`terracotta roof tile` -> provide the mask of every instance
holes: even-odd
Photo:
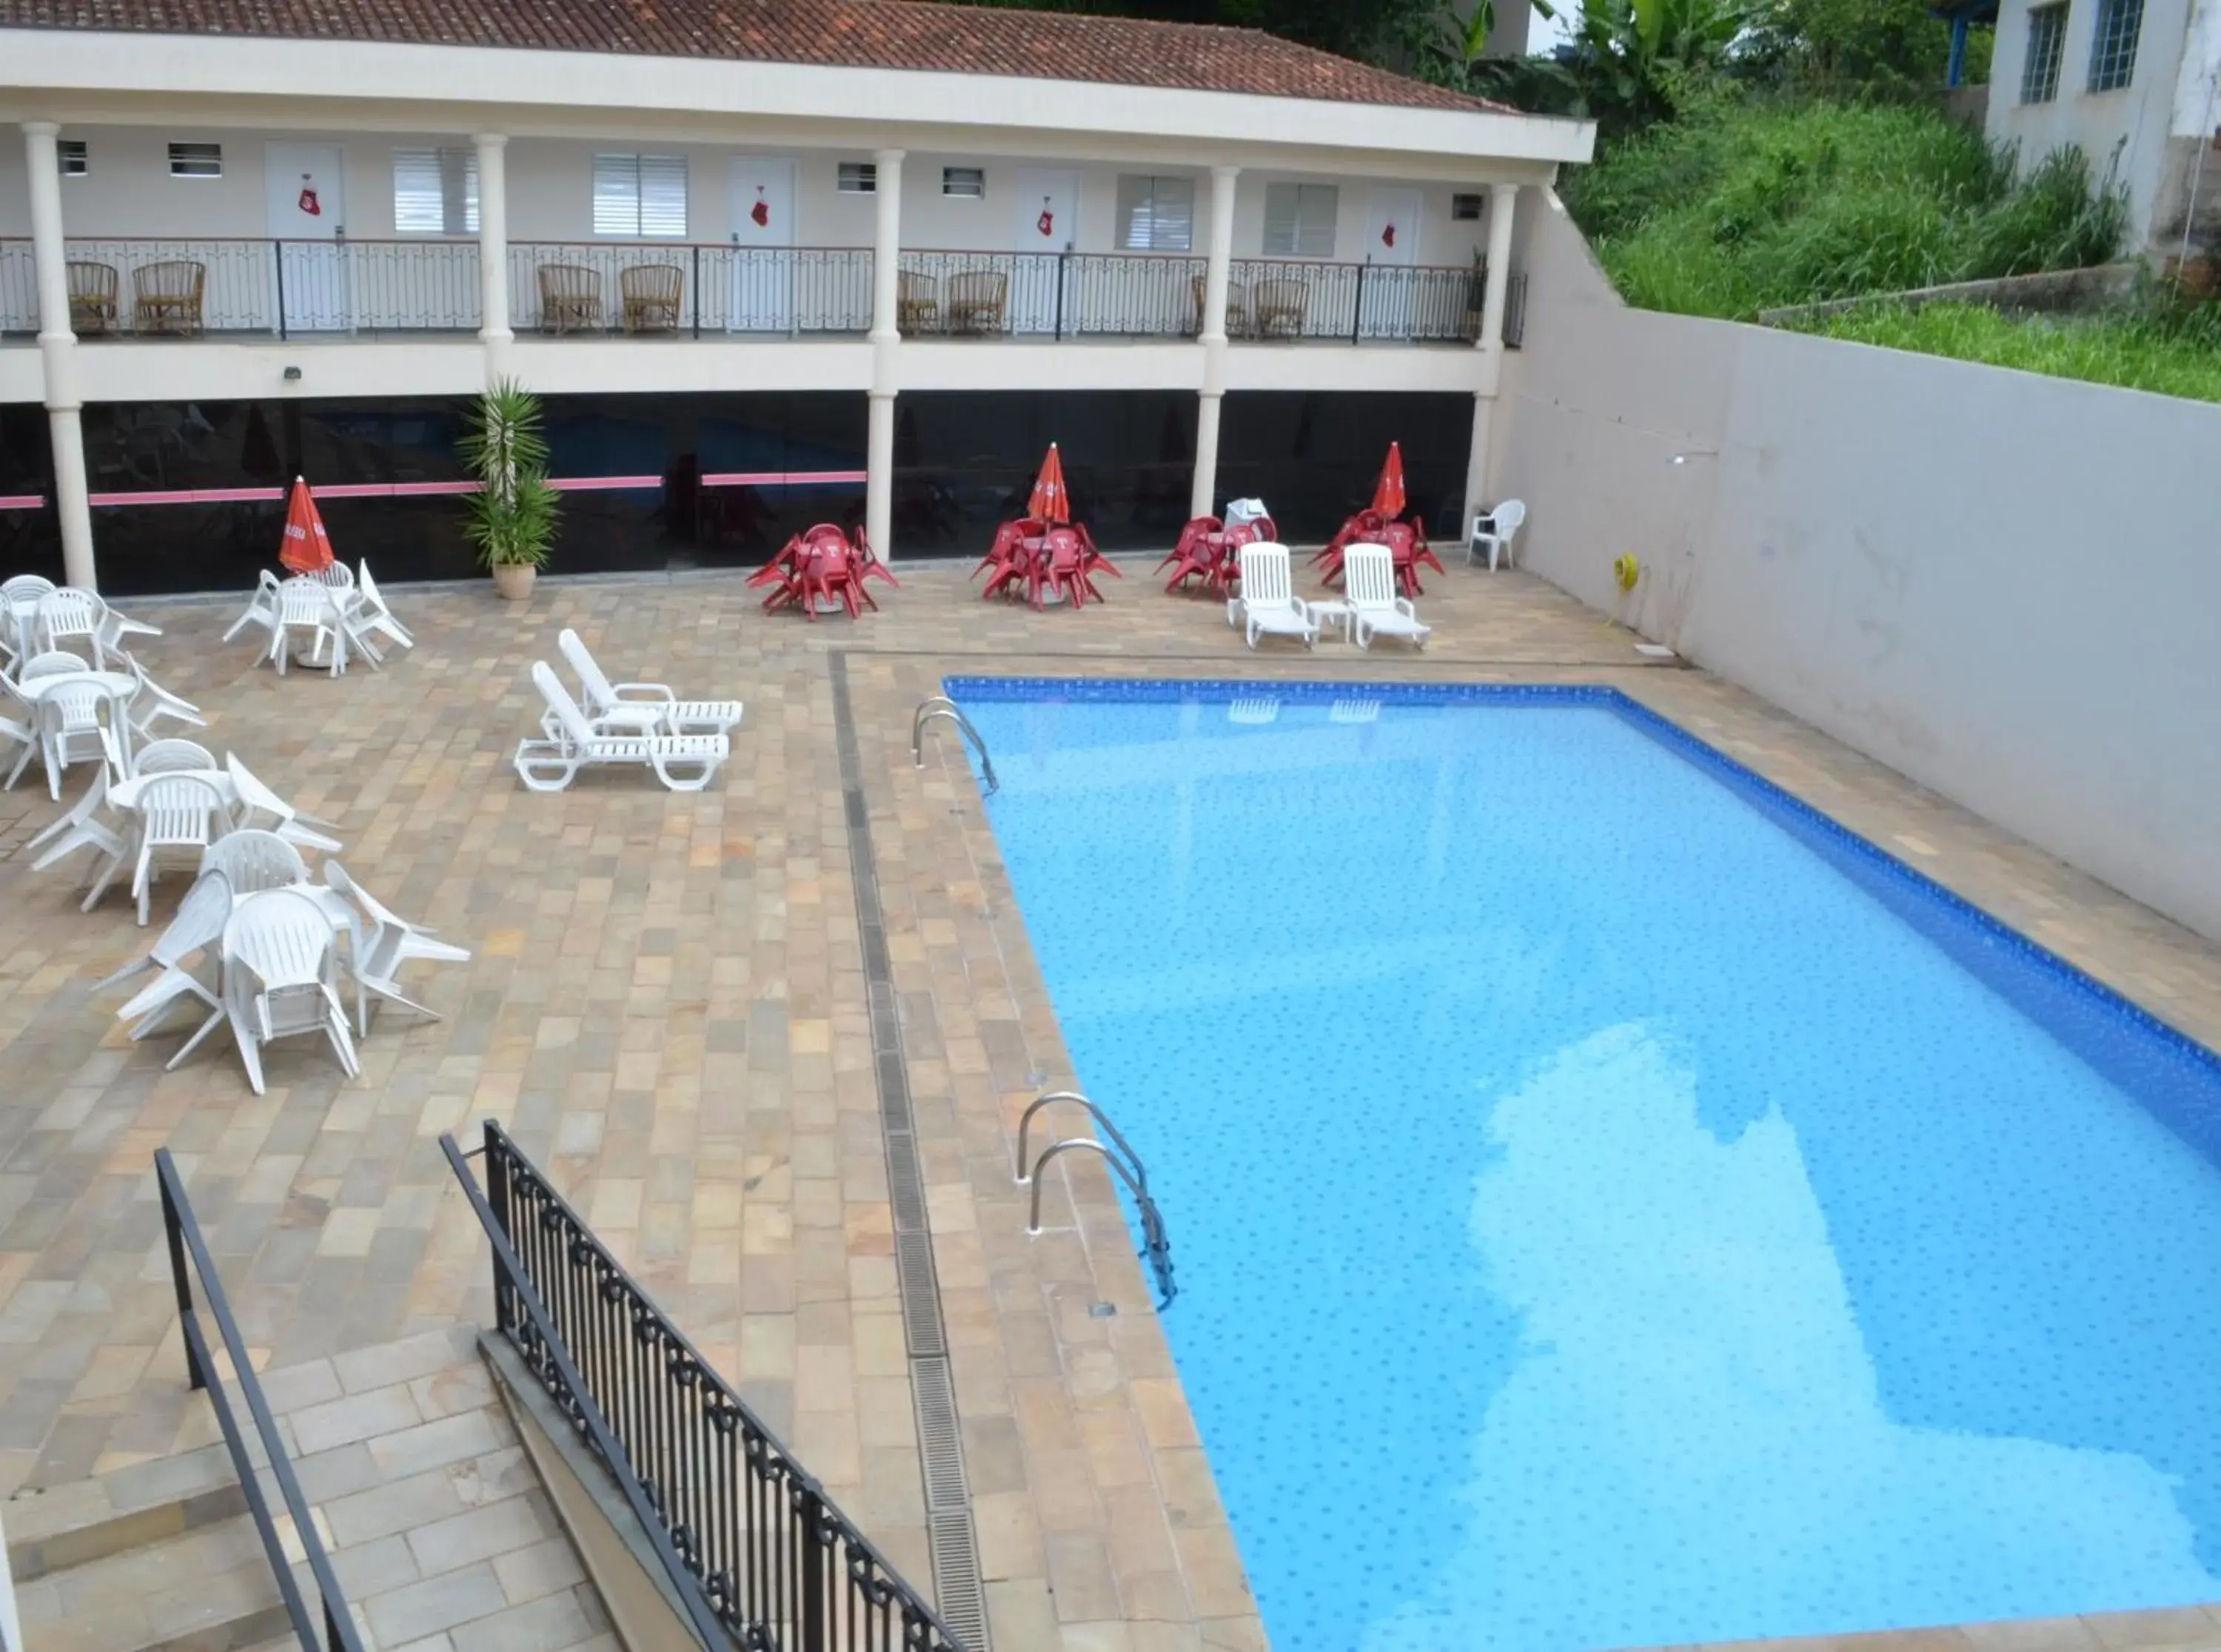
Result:
[[[0,28],[46,28],[164,34],[180,33],[570,50],[629,54],[933,71],[1246,93],[1355,103],[1477,111],[1497,106],[1251,29],[937,3],[933,0],[0,0]]]

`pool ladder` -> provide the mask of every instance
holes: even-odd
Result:
[[[911,741],[914,768],[923,768],[922,741],[926,726],[937,720],[945,720],[954,723],[978,752],[988,795],[998,790],[999,783],[985,742],[973,725],[952,699],[945,695],[933,695],[921,701],[914,714]]]
[[[1014,1179],[1019,1186],[1031,1185],[1028,1234],[1037,1237],[1041,1232],[1042,1173],[1056,1156],[1070,1149],[1098,1152],[1126,1185],[1140,1215],[1143,1243],[1140,1256],[1149,1264],[1158,1287],[1160,1310],[1168,1306],[1178,1294],[1168,1239],[1159,1208],[1148,1189],[1145,1167],[1130,1144],[1101,1109],[1084,1094],[1069,1090],[1045,1092],[1029,1104],[1020,1120]],[[1029,1163],[1027,1142],[1035,1114],[1057,1101],[1075,1104],[1084,1107],[1112,1145],[1091,1137],[1064,1138],[1053,1142]]]

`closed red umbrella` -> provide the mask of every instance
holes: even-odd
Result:
[[[1385,519],[1393,520],[1403,515],[1407,503],[1400,443],[1392,441],[1372,502],[1372,508]]]
[[[291,498],[279,559],[282,564],[297,574],[310,574],[332,566],[335,560],[324,525],[305,479],[297,477]]]
[[[1069,500],[1058,446],[1052,442],[1027,503],[1027,516],[1052,524],[1067,524],[1071,521]]]

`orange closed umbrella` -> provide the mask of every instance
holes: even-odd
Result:
[[[1372,502],[1372,509],[1386,519],[1393,520],[1404,515],[1407,502],[1400,444],[1392,441]]]
[[[305,479],[297,477],[291,498],[279,559],[284,566],[297,574],[310,574],[332,566],[335,560],[324,525]]]
[[[1058,446],[1052,442],[1029,499],[1026,511],[1029,517],[1053,524],[1067,524],[1071,521],[1069,499]]]

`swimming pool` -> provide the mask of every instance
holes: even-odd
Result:
[[[2190,1604],[2221,1593],[2221,1062],[1655,716],[1607,690],[954,681],[948,687],[985,737],[1003,783],[987,808],[1079,1076],[1141,1151],[1171,1231],[1182,1291],[1165,1325],[1273,1645],[1281,1652],[1608,1648],[1834,1632]]]

